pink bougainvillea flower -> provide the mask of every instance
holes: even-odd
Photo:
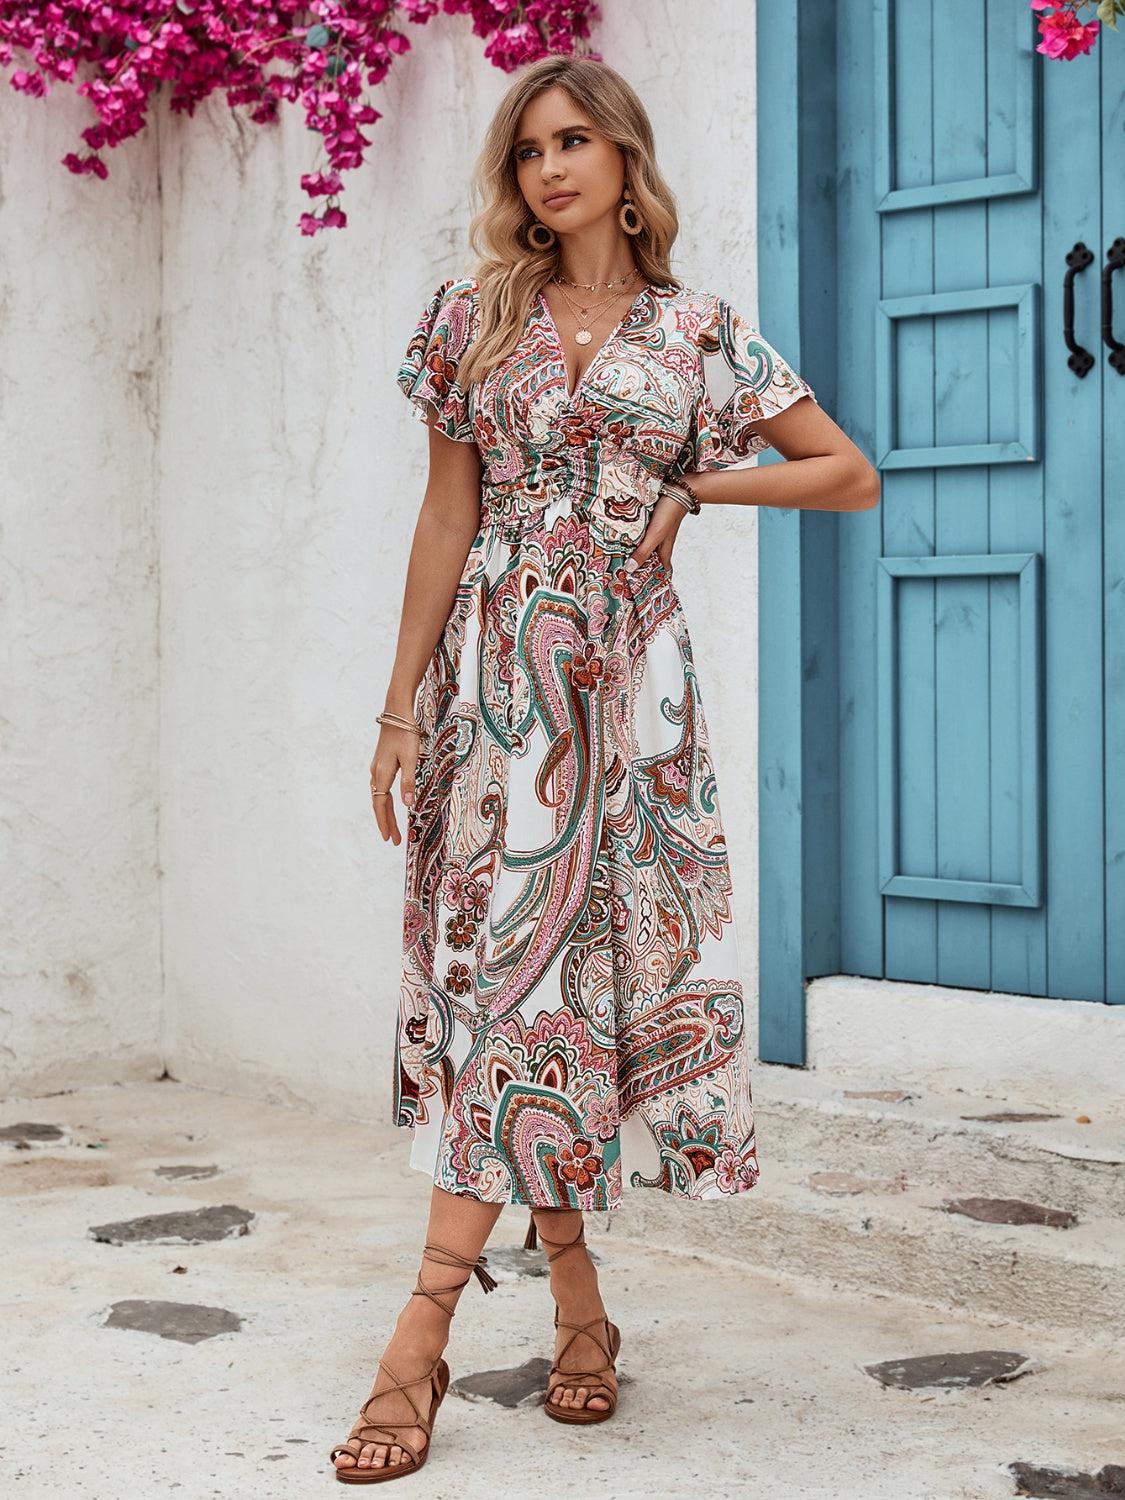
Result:
[[[68,153],[61,161],[75,175],[92,174],[104,180],[108,174],[108,170],[101,158],[91,155],[80,158],[74,153]]]
[[[309,173],[301,176],[301,185],[310,196],[330,195],[339,192],[341,185],[339,173],[334,170],[330,172]]]
[[[1100,25],[1096,20],[1086,23],[1081,22],[1071,12],[1057,12],[1040,19],[1039,28],[1043,38],[1036,50],[1050,57],[1068,60],[1081,54],[1088,53],[1096,41]]]
[[[108,176],[101,154],[138,134],[146,125],[152,97],[163,85],[171,112],[191,115],[211,94],[222,91],[231,107],[244,106],[254,124],[276,124],[282,102],[301,106],[308,129],[320,136],[329,170],[303,174],[300,185],[309,197],[327,199],[322,213],[304,212],[297,221],[303,236],[346,226],[347,218],[335,200],[342,188],[341,173],[361,166],[372,139],[363,131],[381,118],[366,92],[383,82],[395,58],[411,50],[411,39],[394,23],[425,24],[438,13],[468,16],[489,60],[507,72],[548,53],[579,53],[600,59],[586,44],[590,23],[601,15],[595,0],[300,0],[273,0],[269,7],[249,0],[90,0],[70,6],[51,0],[0,0],[0,69],[13,67],[8,80],[13,89],[33,98],[46,96],[50,81],[68,83],[92,105],[96,121],[80,132],[89,154],[68,153],[61,161],[74,175]]]
[[[1085,23],[1079,18],[1078,9],[1084,7],[1088,0],[1079,0],[1075,3],[1066,3],[1062,0],[1029,0],[1032,9],[1039,14],[1038,27],[1041,39],[1035,50],[1051,58],[1068,60],[1076,56],[1088,53],[1096,42],[1100,28],[1097,18]]]
[[[40,74],[30,74],[25,70],[20,69],[14,71],[11,77],[11,84],[14,89],[32,96],[42,96],[45,92],[45,82]]]

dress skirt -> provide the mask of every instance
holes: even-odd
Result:
[[[759,1180],[746,1023],[730,871],[713,756],[687,622],[669,571],[655,553],[633,570],[625,568],[669,469],[737,461],[764,445],[739,436],[733,405],[718,413],[667,351],[720,345],[725,305],[698,294],[652,289],[638,300],[571,394],[546,302],[538,303],[514,357],[468,392],[456,385],[457,357],[473,334],[476,284],[470,278],[441,286],[420,320],[398,378],[421,418],[436,412],[450,438],[478,441],[485,459],[481,525],[469,551],[450,614],[415,703],[424,734],[413,807],[407,812],[400,1003],[395,1052],[394,1123],[413,1129],[410,1162],[443,1188],[488,1202],[613,1210],[627,1184],[695,1200],[745,1193]],[[767,383],[746,349],[727,348],[749,372],[736,398],[755,395],[757,416],[810,390],[763,342],[776,364]],[[687,306],[680,344],[669,343],[669,316]]]

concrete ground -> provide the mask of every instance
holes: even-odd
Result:
[[[9,1138],[0,1149],[3,1213],[4,1387],[0,1424],[0,1493],[25,1500],[59,1494],[110,1500],[174,1493],[185,1500],[258,1495],[274,1500],[340,1493],[325,1455],[351,1425],[394,1317],[414,1282],[430,1182],[407,1165],[408,1134],[161,1081],[2,1104],[0,1125],[28,1122],[63,1127],[56,1139]],[[514,1408],[450,1393],[438,1414],[432,1458],[402,1493],[439,1500],[481,1500],[512,1496],[770,1500],[955,1500],[1016,1494],[1012,1461],[1097,1469],[1124,1461],[1125,1361],[1109,1329],[1054,1333],[872,1292],[866,1296],[788,1277],[783,1266],[751,1270],[713,1255],[649,1250],[614,1233],[602,1214],[588,1224],[608,1309],[622,1330],[620,1407],[608,1425],[573,1429],[549,1422],[535,1404]],[[488,1251],[500,1286],[486,1298],[473,1281],[461,1302],[447,1356],[455,1379],[551,1354],[551,1300],[545,1278],[525,1273],[537,1257],[520,1251],[527,1213],[505,1210]],[[1026,1355],[1042,1368],[982,1389],[889,1389],[862,1369],[871,1362],[989,1348]],[[205,1244],[97,1242],[89,1227],[151,1214],[229,1204],[251,1212],[249,1231]],[[106,1323],[113,1305],[139,1299],[201,1304],[237,1315],[241,1325],[194,1343]],[[171,1178],[158,1167],[217,1167],[212,1176]],[[750,1217],[769,1188],[766,1175],[744,1204]]]

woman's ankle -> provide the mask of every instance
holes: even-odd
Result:
[[[437,1354],[444,1350],[449,1340],[451,1319],[427,1299],[411,1298],[399,1313],[394,1332],[395,1341],[408,1347]]]
[[[560,1257],[558,1262],[551,1266],[550,1283],[553,1296],[560,1305],[572,1305],[576,1302],[596,1309],[601,1306],[601,1295],[597,1269],[587,1255]]]

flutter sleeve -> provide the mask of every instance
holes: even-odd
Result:
[[[435,413],[437,429],[452,440],[472,442],[475,438],[473,422],[473,387],[466,391],[458,381],[458,364],[472,337],[475,306],[472,280],[454,278],[441,283],[425,307],[410,338],[396,376],[397,383],[412,404],[413,414],[424,423]]]
[[[772,445],[756,424],[779,413],[804,395],[817,399],[812,388],[731,304],[718,296],[699,331],[701,375],[693,417],[689,461],[696,471],[747,466]]]

